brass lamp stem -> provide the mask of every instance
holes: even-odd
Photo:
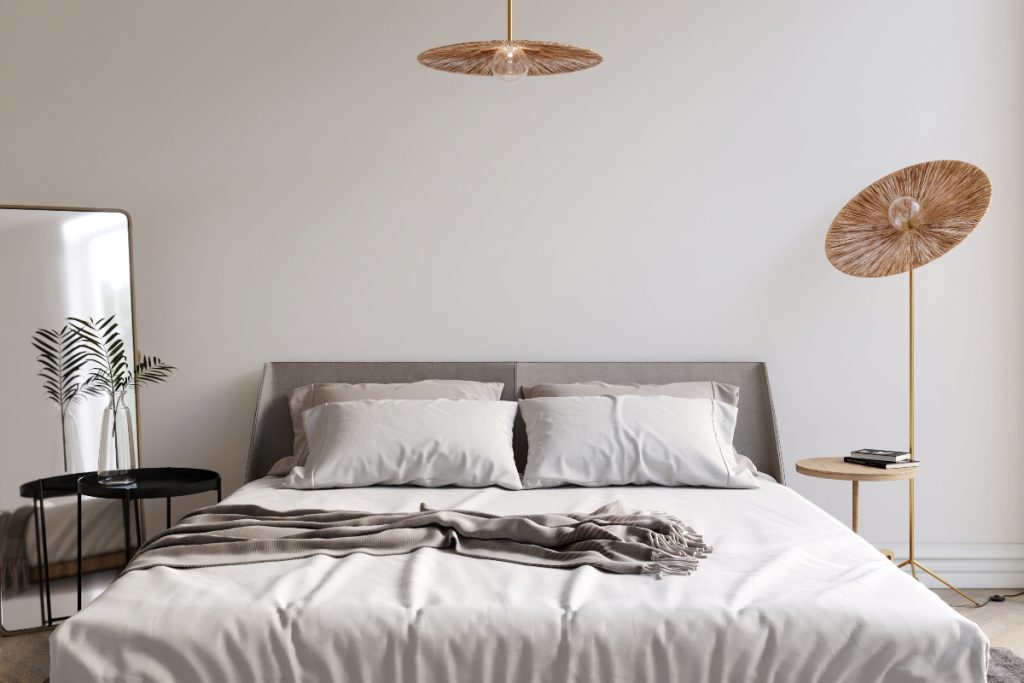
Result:
[[[512,4],[513,0],[507,0],[507,42],[512,44]]]
[[[909,444],[910,460],[915,461],[914,438],[914,425],[915,421],[914,408],[915,361],[914,354],[915,345],[914,330],[914,270],[912,267],[909,271],[909,410]],[[910,478],[909,483],[909,555],[911,572],[913,577],[917,577],[916,571],[917,567],[915,560],[915,531],[914,518],[915,506],[914,495],[915,491],[914,478]]]
[[[913,577],[917,579],[917,568],[921,570],[960,595],[976,606],[980,606],[979,602],[958,588],[917,561],[915,557],[915,479],[911,477],[908,481],[909,487],[909,558],[896,566],[901,567],[909,566]],[[910,268],[909,273],[909,421],[909,448],[911,461],[916,460],[914,445],[914,336],[914,291],[913,282],[914,270]]]
[[[910,269],[908,274],[909,276],[909,448],[911,461],[915,461],[914,440],[914,425],[915,421],[914,406],[914,389],[915,379],[914,356],[915,341],[914,332],[914,269]]]

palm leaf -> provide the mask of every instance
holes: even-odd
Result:
[[[130,387],[138,387],[142,385],[165,382],[177,369],[155,356],[143,356],[136,366],[130,366],[124,343],[114,315],[104,318],[68,318],[73,333],[81,339],[81,346],[69,362],[79,371],[89,368],[89,374],[79,383],[78,392],[82,395],[108,395],[114,403]],[[40,353],[45,355],[47,341],[42,339]]]
[[[84,353],[81,339],[70,326],[66,325],[58,330],[54,330],[42,328],[35,331],[30,342],[39,353],[37,359],[41,370],[38,374],[43,380],[44,395],[59,405],[63,414],[69,405],[79,397],[79,385],[78,378],[83,368]]]
[[[148,384],[164,382],[173,374],[176,368],[166,363],[156,356],[143,356],[135,368],[133,384],[137,387],[143,384]]]
[[[109,395],[114,402],[118,394],[125,390],[130,382],[130,371],[124,351],[124,344],[119,333],[115,315],[104,318],[69,318],[70,325],[74,332],[82,341],[81,357],[75,360],[83,365],[92,365],[92,371],[82,386],[81,391],[88,395]]]
[[[71,326],[65,325],[58,330],[42,329],[35,330],[30,343],[39,353],[37,360],[40,366],[38,376],[43,379],[44,396],[58,405],[60,409],[60,422],[65,471],[69,470],[65,416],[69,407],[83,396],[80,378],[85,369],[88,357],[84,341]]]

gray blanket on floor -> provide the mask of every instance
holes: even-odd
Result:
[[[588,565],[607,572],[623,574],[688,575],[711,550],[700,535],[672,516],[642,511],[616,501],[589,514],[543,514],[504,516],[464,510],[432,510],[425,507],[413,513],[377,513],[313,510],[275,511],[249,505],[218,505],[192,513],[182,523],[157,535],[141,549],[125,571],[140,570],[158,566],[189,568],[288,560],[320,555],[342,557],[356,553],[376,555],[406,554],[422,548],[447,549],[459,555],[542,567],[571,568]]]

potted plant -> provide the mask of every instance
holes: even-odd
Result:
[[[176,369],[155,356],[143,356],[138,364],[130,365],[123,341],[114,316],[99,319],[68,318],[70,327],[81,340],[85,360],[91,372],[80,389],[85,394],[105,397],[108,401],[102,416],[98,471],[99,481],[109,485],[126,485],[134,482],[133,470],[137,468],[138,461],[132,417],[125,399],[129,389],[136,389],[142,385],[165,382]]]

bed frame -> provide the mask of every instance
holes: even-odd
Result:
[[[265,364],[256,409],[247,468],[247,482],[264,476],[278,459],[292,454],[293,432],[286,396],[293,388],[313,383],[381,383],[410,382],[428,379],[452,379],[505,383],[502,400],[515,400],[521,397],[521,386],[543,383],[567,383],[587,381],[656,384],[685,381],[713,380],[740,386],[739,416],[734,442],[738,451],[751,459],[759,470],[784,483],[784,470],[766,366],[760,362],[690,363],[686,362],[271,362]],[[514,440],[517,464],[522,472],[526,459],[526,437],[521,418],[517,418]]]

